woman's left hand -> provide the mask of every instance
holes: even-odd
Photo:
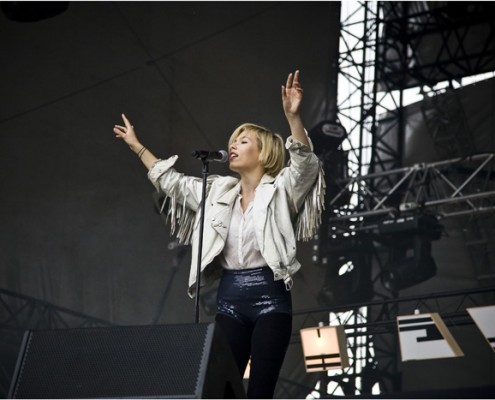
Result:
[[[282,102],[284,111],[287,116],[293,116],[298,114],[300,106],[303,96],[303,91],[302,87],[299,82],[299,71],[297,70],[294,74],[290,73],[288,76],[287,81],[285,86],[282,86]]]

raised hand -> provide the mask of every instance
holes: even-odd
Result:
[[[128,119],[123,113],[122,118],[125,126],[119,125],[115,125],[113,130],[117,139],[123,139],[125,143],[129,145],[130,148],[135,152],[140,145],[135,132],[134,127]]]
[[[290,126],[292,138],[305,145],[310,146],[299,111],[303,96],[303,90],[299,81],[299,69],[294,74],[290,73],[287,79],[286,85],[282,87],[282,102],[285,115]]]
[[[113,131],[116,137],[116,138],[124,140],[125,143],[129,145],[130,149],[137,154],[139,158],[146,167],[150,169],[157,159],[151,152],[140,143],[137,137],[135,132],[134,127],[124,114],[122,114],[122,118],[124,122],[125,126],[119,125],[114,125]]]
[[[290,73],[288,76],[287,81],[285,86],[282,86],[282,102],[284,111],[287,117],[293,116],[298,114],[300,106],[303,96],[303,90],[301,85],[299,81],[299,69],[294,74]]]

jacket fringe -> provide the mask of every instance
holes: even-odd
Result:
[[[319,169],[317,178],[311,190],[306,196],[303,207],[299,213],[296,223],[296,236],[297,240],[308,241],[312,239],[318,232],[319,227],[321,223],[321,219],[323,211],[325,208],[325,201],[324,201],[326,189],[325,176],[321,160],[319,163]]]
[[[171,228],[171,234],[174,235],[178,226],[178,231],[176,234],[180,244],[187,245],[191,243],[196,212],[186,207],[186,202],[185,197],[181,205],[178,201],[180,197],[180,192],[178,187],[174,188],[168,193],[161,191],[157,180],[174,165],[178,158],[176,155],[164,160],[158,159],[149,170],[148,177],[152,182],[156,188],[158,192],[164,195],[164,199],[160,207],[160,214],[165,214],[165,222],[170,222]],[[163,212],[168,203],[166,213]]]
[[[166,195],[161,208],[160,213],[163,213],[168,199],[168,209],[166,213],[166,222],[170,221],[171,229],[171,233],[173,236],[178,225],[178,231],[176,236],[180,244],[187,245],[191,243],[196,212],[186,207],[185,198],[182,204],[178,204],[176,193],[170,193]]]

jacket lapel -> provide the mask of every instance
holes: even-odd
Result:
[[[225,243],[225,241],[228,233],[233,205],[240,191],[240,183],[238,183],[219,195],[216,201],[211,202],[212,209],[211,212],[211,220],[210,222],[212,227],[222,238]]]
[[[224,192],[219,195],[217,199],[212,205],[214,205],[214,203],[232,206],[240,191],[240,182],[239,182],[230,188],[227,188]]]
[[[274,183],[276,179],[271,176],[265,174],[262,178],[259,185],[257,190],[261,191],[260,195],[256,196],[256,201],[258,204],[258,208],[262,207],[263,208],[267,207],[270,203],[276,190]]]

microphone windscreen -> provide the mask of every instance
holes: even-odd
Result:
[[[228,158],[228,152],[224,150],[220,150],[219,152],[221,155],[221,159],[219,161],[223,163],[227,162]]]

